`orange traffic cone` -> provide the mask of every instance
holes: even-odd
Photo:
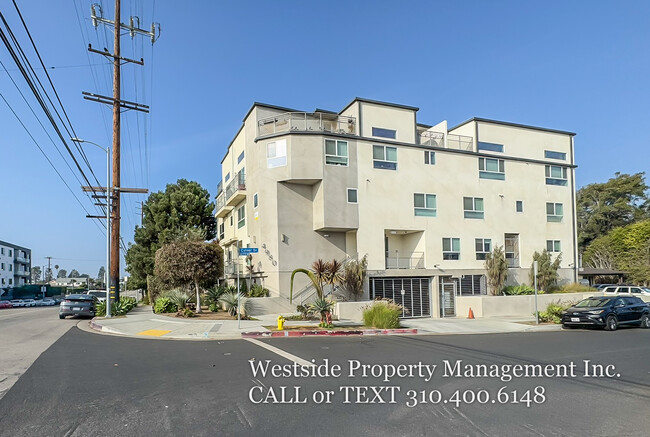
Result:
[[[468,319],[473,319],[475,318],[474,315],[473,311],[470,306],[469,310]]]

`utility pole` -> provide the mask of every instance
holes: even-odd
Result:
[[[106,49],[102,51],[94,49],[89,43],[88,51],[113,59],[113,97],[83,92],[84,99],[112,105],[113,111],[113,141],[112,208],[110,212],[112,218],[111,235],[111,249],[112,256],[108,267],[109,273],[110,289],[115,299],[119,300],[120,256],[120,193],[149,192],[145,189],[126,189],[121,187],[120,178],[120,132],[121,108],[129,109],[144,112],[149,112],[149,106],[121,99],[120,84],[121,63],[133,63],[144,66],[144,59],[135,60],[122,57],[120,51],[120,38],[122,29],[128,30],[132,38],[137,34],[150,36],[153,45],[160,33],[160,24],[152,23],[150,31],[139,28],[139,17],[130,17],[129,24],[121,23],[121,10],[120,0],[115,0],[115,15],[114,20],[109,20],[103,17],[102,5],[96,4],[91,4],[91,21],[96,28],[99,23],[113,27],[114,35],[114,50],[112,54]],[[91,191],[92,187],[82,187]]]
[[[45,273],[44,274],[44,281],[48,281],[48,278],[51,274],[51,261],[52,257],[46,257],[44,258],[48,259],[48,267]]]

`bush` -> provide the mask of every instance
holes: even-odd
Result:
[[[246,319],[250,311],[250,302],[248,298],[239,294],[235,292],[228,292],[221,295],[220,301],[225,305],[226,309],[231,316],[236,316],[238,312],[238,299],[239,303],[240,316]]]
[[[563,286],[558,289],[553,291],[553,293],[586,293],[598,291],[591,287],[577,283],[571,283]]]
[[[186,307],[177,312],[177,317],[186,317],[184,318],[194,317],[195,315],[193,311]]]
[[[267,288],[263,288],[260,284],[253,284],[250,289],[249,293],[247,294],[251,297],[267,297],[271,294]]]
[[[239,290],[240,293],[244,296],[248,296],[248,290],[247,281],[244,279],[240,279]]]
[[[219,304],[217,303],[210,303],[208,307],[209,311],[214,312],[218,312],[219,308]]]
[[[173,289],[166,292],[162,294],[162,297],[168,298],[171,302],[173,304],[176,306],[177,310],[180,310],[186,308],[188,303],[191,299],[191,296],[183,291],[178,289]]]
[[[154,308],[154,313],[170,313],[177,312],[178,308],[169,298],[165,297],[160,297],[155,301]]]
[[[313,311],[307,306],[302,305],[298,305],[297,304],[296,309],[300,314],[302,319],[308,319],[312,317],[313,313]]]
[[[546,311],[539,312],[539,322],[549,322],[558,324],[561,323],[561,318],[563,310],[564,311],[573,305],[573,303],[561,303],[559,301],[555,302],[552,302],[547,306]]]
[[[404,307],[389,299],[381,299],[374,302],[369,306],[365,307],[363,311],[363,320],[365,326],[372,327],[379,329],[394,329],[400,327],[399,317],[403,314]]]
[[[132,309],[136,306],[136,299],[131,297],[122,296],[118,302],[111,302],[111,316],[118,316],[125,315]],[[97,303],[96,308],[95,315],[98,317],[106,317],[106,301]]]
[[[209,289],[206,294],[206,302],[209,306],[213,304],[218,304],[219,298],[229,290],[226,286],[219,286],[217,287],[213,287]]]
[[[502,292],[506,295],[530,295],[534,294],[534,288],[524,284],[514,286],[507,286],[503,288]],[[542,292],[538,290],[538,293],[542,294]]]
[[[141,300],[141,304],[146,305],[150,305],[149,298],[148,294],[145,294],[143,298]]]

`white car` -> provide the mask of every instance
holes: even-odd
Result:
[[[604,295],[630,294],[638,297],[645,296],[650,296],[650,289],[642,287],[637,286],[623,285],[614,285],[603,288]]]
[[[33,299],[25,299],[23,300],[25,308],[26,307],[34,307],[37,305],[35,300]]]
[[[44,298],[46,299],[36,301],[38,307],[39,306],[52,306],[56,305],[56,303],[54,299],[50,298]]]
[[[106,300],[106,291],[104,290],[90,290],[85,293],[85,294],[92,295],[96,297],[101,302],[107,301]]]
[[[14,299],[10,301],[13,307],[24,307],[25,305],[23,300],[21,299]]]

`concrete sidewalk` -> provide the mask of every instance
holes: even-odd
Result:
[[[96,318],[88,323],[92,329],[98,332],[142,338],[200,340],[208,340],[241,339],[242,333],[259,332],[271,332],[263,326],[276,326],[277,314],[255,316],[257,320],[241,320],[239,328],[238,320],[199,320],[178,318],[154,314],[150,306],[137,306],[126,317]],[[443,319],[406,319],[401,322],[403,327],[417,329],[418,334],[476,334],[560,330],[560,325],[537,325],[524,323],[534,321],[534,318],[466,319],[457,318]],[[286,321],[285,326],[300,325],[312,325],[318,330],[318,322]]]

